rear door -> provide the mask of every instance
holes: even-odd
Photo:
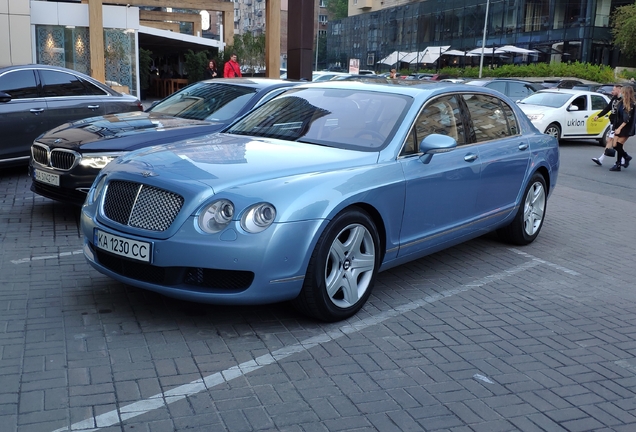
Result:
[[[42,94],[46,99],[49,111],[47,131],[67,122],[106,114],[106,97],[108,96],[106,92],[93,86],[88,88],[81,78],[68,72],[42,69],[39,72],[42,85]],[[97,95],[95,89],[99,90]]]
[[[33,69],[9,70],[0,76],[0,91],[10,94],[11,98],[10,102],[0,102],[0,154],[0,162],[8,162],[21,159],[27,160],[30,153],[30,147],[36,137],[46,130],[45,120],[47,108],[45,100],[39,96],[35,73]]]
[[[513,110],[505,101],[495,96],[479,94],[464,94],[463,98],[471,118],[469,135],[473,137],[479,152],[481,164],[481,176],[479,190],[476,196],[476,216],[480,219],[477,226],[485,228],[498,223],[508,215],[514,208],[524,186],[524,180],[530,164],[530,152],[528,140],[522,136]]]

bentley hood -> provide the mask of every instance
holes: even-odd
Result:
[[[115,177],[151,184],[176,191],[180,187],[192,191],[197,188],[193,183],[207,185],[214,193],[243,185],[260,183],[273,179],[316,175],[330,171],[351,169],[376,163],[378,159],[378,152],[363,152],[329,147],[320,145],[266,138],[256,138],[218,133],[169,145],[145,148],[119,158],[102,171]]]

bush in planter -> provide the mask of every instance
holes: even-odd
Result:
[[[184,54],[185,61],[185,65],[187,72],[188,81],[190,84],[196,82],[201,81],[204,77],[204,69],[208,66],[209,62],[209,55],[208,51],[201,51],[196,53],[189,49],[187,53]]]
[[[153,61],[152,58],[152,51],[140,48],[139,53],[139,66],[140,88],[140,93],[145,93],[150,85],[150,69]]]

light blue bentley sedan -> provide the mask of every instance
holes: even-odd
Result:
[[[531,243],[538,235],[544,221],[548,196],[554,189],[560,164],[557,140],[539,132],[513,102],[500,93],[485,88],[448,83],[407,86],[350,82],[301,84],[252,111],[219,133],[139,150],[112,161],[97,177],[82,209],[81,223],[86,258],[95,269],[123,283],[190,301],[223,304],[256,304],[290,300],[299,310],[320,320],[333,321],[349,318],[362,307],[370,295],[378,272],[496,230],[503,240],[520,245]]]

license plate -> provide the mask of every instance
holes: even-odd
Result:
[[[60,176],[56,174],[53,174],[36,169],[34,171],[34,179],[40,182],[60,187]]]
[[[150,262],[151,243],[143,242],[129,239],[111,234],[95,228],[94,235],[94,243],[97,248],[124,257],[145,262]]]

